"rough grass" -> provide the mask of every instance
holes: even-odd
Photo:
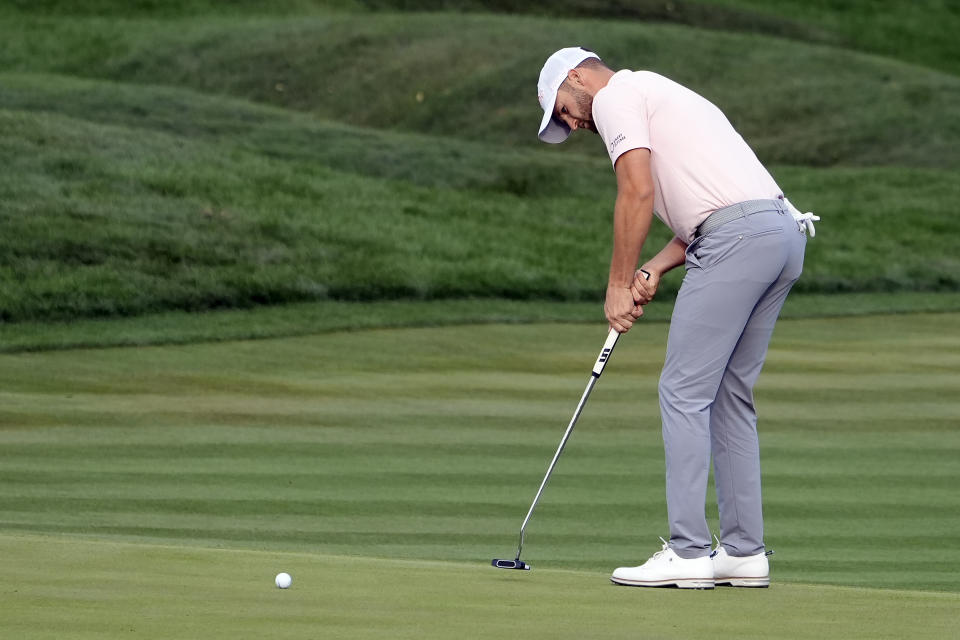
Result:
[[[536,144],[530,124],[540,120],[529,90],[545,52],[571,41],[598,40],[613,63],[635,60],[681,79],[720,103],[758,150],[794,202],[823,216],[798,292],[957,292],[960,266],[946,238],[956,230],[960,81],[953,76],[835,48],[763,36],[616,20],[579,20],[486,14],[365,12],[314,11],[307,2],[285,5],[293,14],[260,15],[250,2],[235,5],[236,12],[215,12],[212,5],[134,3],[118,18],[107,3],[73,5],[80,16],[63,17],[64,4],[49,3],[6,13],[0,24],[0,85],[0,222],[0,320],[22,323],[331,301],[488,299],[538,301],[595,301],[601,296],[607,267],[613,176],[595,137],[587,137],[558,149]],[[679,285],[680,273],[665,280],[661,295],[668,299]],[[650,251],[667,240],[668,230],[656,224]],[[424,60],[444,60],[427,72]]]
[[[719,104],[766,162],[804,165],[901,165],[957,168],[960,160],[960,78],[844,50],[765,37],[641,23],[453,14],[331,14],[305,17],[214,17],[179,20],[135,19],[22,19],[13,21],[0,54],[0,65],[9,70],[52,72],[140,84],[185,86],[208,93],[222,93],[310,113],[353,125],[453,136],[508,146],[542,147],[534,134],[538,106],[532,96],[537,73],[547,52],[575,41],[593,47],[615,67],[651,68],[685,83]],[[564,145],[563,154],[573,150],[603,153],[593,136]]]
[[[386,179],[376,179],[321,165],[309,157],[273,157],[250,150],[239,135],[223,143],[206,143],[181,135],[89,123],[63,116],[10,111],[0,116],[4,142],[1,152],[10,170],[0,183],[6,205],[2,214],[9,231],[4,237],[2,308],[6,320],[102,315],[127,315],[170,308],[204,309],[320,299],[360,300],[481,295],[575,299],[582,284],[593,294],[599,289],[582,275],[571,279],[576,263],[593,262],[595,272],[604,258],[571,234],[548,233],[550,227],[571,226],[584,215],[576,209],[583,197],[561,201],[557,195],[525,200],[515,195],[426,188]],[[285,126],[283,117],[273,123],[288,140],[295,140],[303,128]],[[252,138],[274,134],[269,124]],[[336,136],[346,141],[352,132],[341,130]],[[314,140],[324,140],[322,128]]]
[[[603,158],[586,159],[568,180],[568,157],[414,135],[380,132],[317,121],[309,116],[178,89],[134,88],[103,82],[28,75],[4,77],[5,91],[0,96],[0,155],[7,170],[0,178],[1,216],[7,231],[0,240],[0,316],[8,321],[132,315],[170,310],[203,310],[322,300],[442,299],[464,297],[587,301],[601,297],[607,263],[612,174]],[[800,292],[903,291],[956,291],[960,266],[943,237],[955,226],[954,205],[960,195],[953,171],[884,168],[828,170],[782,167],[773,171],[792,200],[823,215],[819,236],[811,242]],[[658,224],[649,245],[654,249],[668,239],[667,229]],[[668,298],[679,284],[679,272],[666,281],[662,294]]]
[[[848,0],[844,2],[797,0],[635,0],[631,2],[598,2],[594,0],[556,0],[548,4],[510,0],[275,0],[267,4],[256,0],[231,0],[226,11],[233,14],[269,14],[314,13],[333,9],[354,11],[379,10],[525,13],[547,17],[572,17],[582,19],[612,18],[622,21],[665,22],[716,30],[762,33],[804,41],[842,46],[919,64],[956,74],[960,73],[960,49],[954,36],[960,25],[960,10],[949,0],[917,0],[907,3],[894,3],[877,0]],[[206,15],[225,12],[224,4],[213,0],[82,0],[9,0],[0,9],[21,14],[87,16],[105,15],[178,17]]]
[[[776,19],[791,22],[798,22],[808,29],[815,29],[829,41],[839,42],[844,46],[914,63],[960,75],[960,42],[955,36],[960,26],[960,7],[954,0],[914,0],[910,2],[889,2],[882,0],[846,0],[842,2],[826,0],[701,0],[703,4],[726,9],[739,9],[770,20]]]
[[[475,299],[429,301],[331,302],[291,304],[203,313],[173,311],[127,318],[98,318],[57,322],[0,324],[0,352],[9,353],[129,346],[148,346],[230,341],[312,335],[336,331],[483,324],[563,323],[603,323],[602,301],[576,303],[572,302]],[[960,311],[960,294],[931,293],[843,294],[794,294],[787,299],[781,318],[813,318]],[[669,302],[659,301],[645,309],[643,322],[667,322],[673,309]]]

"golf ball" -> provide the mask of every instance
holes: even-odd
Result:
[[[282,572],[276,575],[275,582],[277,587],[281,589],[286,589],[290,587],[292,583],[292,577],[288,573]]]

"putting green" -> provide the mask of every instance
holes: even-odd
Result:
[[[687,637],[946,638],[955,632],[960,594],[884,590],[778,583],[767,590],[719,589],[709,592],[624,588],[610,584],[605,573],[534,568],[531,572],[499,571],[486,565],[404,561],[313,554],[205,549],[26,536],[0,536],[0,553],[5,559],[0,588],[5,604],[0,617],[2,636],[42,639],[124,637],[147,638],[465,638],[683,638]],[[293,586],[284,592],[273,586],[273,576],[282,569],[293,574]]]
[[[960,493],[960,342],[958,313],[905,315],[780,321],[758,389],[768,547],[774,548],[771,590],[700,593],[638,590],[608,586],[608,572],[618,565],[640,562],[658,548],[666,523],[656,386],[668,326],[644,323],[622,339],[591,399],[528,530],[524,559],[535,567],[531,573],[495,571],[488,561],[513,554],[520,523],[580,394],[606,332],[596,325],[497,325],[369,331],[248,342],[0,354],[0,588],[10,604],[0,609],[0,637],[145,637],[495,637],[774,637],[951,637],[960,611]],[[279,570],[294,575],[294,589],[280,593],[271,583]],[[709,501],[709,521],[716,529],[715,504]]]

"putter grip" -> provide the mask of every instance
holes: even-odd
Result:
[[[595,378],[599,378],[616,345],[620,335],[615,329],[610,328],[606,341],[602,349],[592,370],[592,374]],[[650,275],[647,271],[641,270],[645,278],[649,279]]]
[[[592,373],[594,377],[599,378],[618,340],[620,335],[615,329],[611,328],[608,333],[606,341],[601,351],[593,368]]]

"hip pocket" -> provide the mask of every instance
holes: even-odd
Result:
[[[686,247],[685,252],[685,269],[688,271],[697,268],[701,268],[700,260],[697,254],[704,238],[702,235],[701,237],[697,238]]]
[[[732,256],[745,251],[753,252],[763,246],[767,246],[770,241],[777,243],[777,237],[782,236],[784,231],[782,225],[748,231],[741,229],[736,231],[732,229],[726,232],[719,232],[701,237],[702,242],[696,246],[692,254],[697,266],[705,270],[710,270],[718,266]],[[755,245],[759,242],[763,245]]]
[[[755,238],[769,235],[778,234],[782,234],[784,231],[781,225],[776,227],[774,227],[749,233],[742,234],[742,238]]]

